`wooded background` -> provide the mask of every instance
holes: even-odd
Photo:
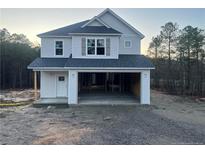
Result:
[[[0,29],[0,62],[1,60],[0,67],[0,73],[1,71],[0,78],[0,88],[3,89],[8,89],[13,88],[11,89],[22,88],[31,88],[33,85],[33,78],[32,71],[27,69],[27,66],[37,57],[39,57],[40,53],[40,47],[33,47],[34,45],[27,39],[25,35],[21,34],[10,34],[7,29]]]
[[[205,55],[205,35],[204,30],[197,27],[187,26],[182,29],[177,28],[179,27],[177,23],[168,22],[163,27],[162,25],[161,30],[157,36],[153,37],[148,50],[149,56],[153,62],[156,68],[151,74],[152,78],[151,87],[158,89],[174,94],[188,95],[195,96],[205,96],[205,79],[204,81],[205,73],[205,63],[204,59]]]
[[[162,29],[157,36],[153,37],[150,43],[148,51],[147,50],[148,56],[155,65],[155,70],[151,70],[151,87],[159,90],[174,94],[197,96],[205,96],[205,63],[204,59],[205,55],[205,35],[204,30],[197,27],[187,26],[180,30],[177,23],[168,22],[160,28]],[[0,57],[1,63],[0,87],[1,89],[18,88],[32,88],[33,84],[33,80],[32,71],[27,69],[28,64],[30,64],[35,58],[40,56],[40,45],[36,47],[27,39],[25,35],[21,34],[10,34],[6,28],[0,30]]]

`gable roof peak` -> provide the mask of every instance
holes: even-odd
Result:
[[[83,28],[91,23],[96,20],[103,25],[108,28],[112,28],[98,17],[99,16],[94,16],[93,18],[88,21],[88,22],[81,26],[81,28]]]
[[[99,18],[103,15],[108,12],[110,13],[119,20],[126,25],[141,37],[142,40],[145,36],[140,32],[128,23],[122,18],[109,8],[106,9],[98,15],[96,16]]]

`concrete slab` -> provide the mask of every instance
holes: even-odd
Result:
[[[136,97],[128,93],[124,93],[114,92],[113,93],[109,92],[108,93],[104,92],[83,92],[85,93],[80,93],[78,99],[78,104],[73,104],[73,106],[77,105],[136,105],[140,104],[139,98]],[[34,102],[34,105],[67,105],[68,103],[68,98],[42,98]],[[72,107],[72,104],[68,105],[70,106],[71,105]]]
[[[60,104],[68,104],[68,99],[66,98],[42,98],[34,102],[34,104],[37,104],[41,105],[40,104],[44,105],[48,105],[57,104],[55,105]]]
[[[108,93],[104,92],[103,93],[97,92],[97,93],[92,92],[90,92],[85,93],[80,93],[79,96],[78,103],[81,105],[135,105],[140,104],[139,98],[136,97],[128,93],[124,93],[114,92],[113,93],[109,92]]]

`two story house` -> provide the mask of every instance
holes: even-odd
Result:
[[[113,101],[122,103],[123,98],[133,98],[142,104],[150,104],[150,70],[155,68],[152,64],[145,56],[141,55],[140,47],[141,41],[145,36],[116,14],[110,9],[103,10],[103,12],[89,20],[84,21],[37,35],[41,38],[41,53],[40,58],[35,59],[27,68],[31,70],[40,72],[40,103],[49,103],[53,102],[58,103],[78,104],[83,103],[83,98],[87,98],[91,102],[95,100],[94,102],[99,103],[109,97]],[[128,99],[124,99],[125,105]],[[107,101],[109,104],[111,101]]]

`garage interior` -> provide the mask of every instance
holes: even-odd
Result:
[[[113,73],[109,72],[105,73],[97,72],[90,73],[84,72],[80,72],[78,75],[78,102],[81,104],[131,104],[135,104],[139,103],[140,99],[140,73]]]

